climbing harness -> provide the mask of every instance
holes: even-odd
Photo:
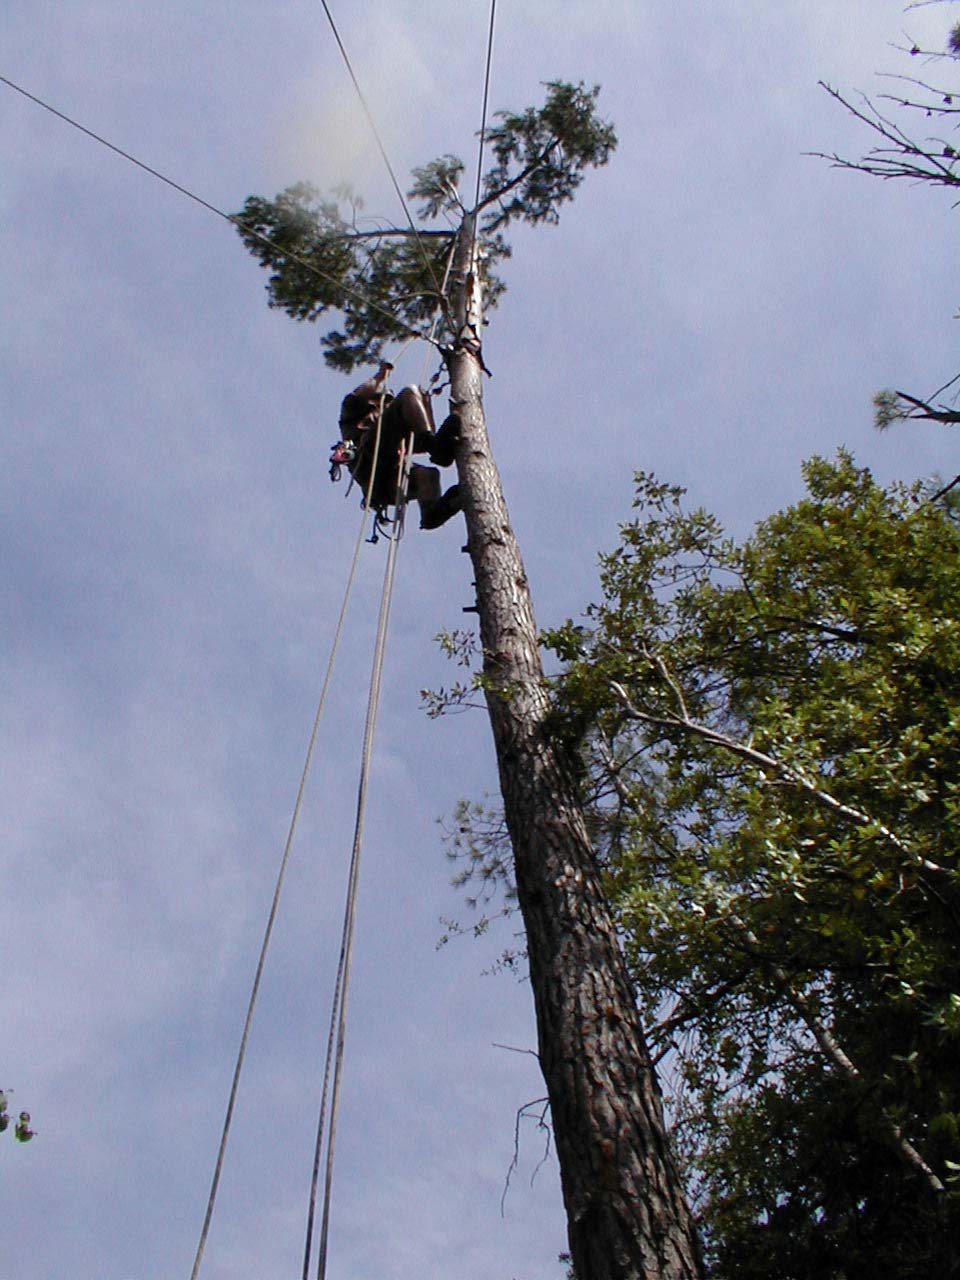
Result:
[[[349,469],[355,460],[357,453],[356,447],[352,442],[338,441],[333,445],[330,460],[330,479],[334,482],[339,482],[341,475],[341,468],[346,465]]]

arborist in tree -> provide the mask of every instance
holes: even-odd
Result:
[[[426,453],[439,467],[452,464],[461,433],[458,415],[450,414],[437,432],[434,427],[429,397],[417,386],[406,386],[395,398],[385,388],[392,364],[382,361],[376,375],[357,386],[342,402],[339,421],[341,440],[332,448],[330,473],[333,480],[338,480],[341,466],[346,466],[366,496],[376,452],[376,466],[368,501],[379,522],[385,519],[386,508],[396,503],[400,454],[412,437],[412,453]],[[422,529],[438,528],[463,508],[459,488],[455,483],[442,495],[438,467],[413,463],[410,468],[407,495],[419,503]],[[381,423],[377,448],[377,423]]]

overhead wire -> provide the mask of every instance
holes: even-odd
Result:
[[[445,298],[441,292],[433,265],[423,245],[420,231],[417,227],[386,151],[380,133],[362,90],[328,4],[326,0],[320,0],[332,32],[353,85],[372,132],[396,193],[412,230],[415,236],[419,251],[437,292],[441,307],[445,307]]]
[[[481,120],[474,206],[475,211],[480,202],[483,166],[483,159],[486,129],[491,71],[497,0],[491,0],[484,80],[484,85]]]
[[[103,137],[3,75],[0,75],[1,82],[53,115],[184,196],[285,257],[327,283],[332,283],[346,295],[355,299],[382,315],[414,337],[436,344],[435,340],[391,312],[362,291],[347,285],[341,280],[323,271],[308,260],[288,249],[280,249],[268,238],[255,230],[236,216],[227,213],[202,197]]]

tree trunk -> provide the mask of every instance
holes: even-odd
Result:
[[[479,341],[482,330],[481,292],[472,218],[461,227],[451,284],[459,337],[450,360],[452,406],[462,417],[462,438],[457,460],[477,593],[487,703],[494,737],[506,820],[514,853],[519,902],[524,920],[538,1031],[539,1058],[548,1091],[568,1224],[570,1250],[577,1280],[694,1280],[702,1274],[697,1236],[668,1147],[658,1086],[644,1040],[634,996],[604,896],[572,769],[547,727],[548,704],[529,589],[485,428]]]

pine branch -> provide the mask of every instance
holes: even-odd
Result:
[[[911,405],[913,409],[903,416],[913,419],[927,419],[946,424],[960,424],[960,411],[956,410],[939,409],[925,401],[898,390],[896,396]]]

